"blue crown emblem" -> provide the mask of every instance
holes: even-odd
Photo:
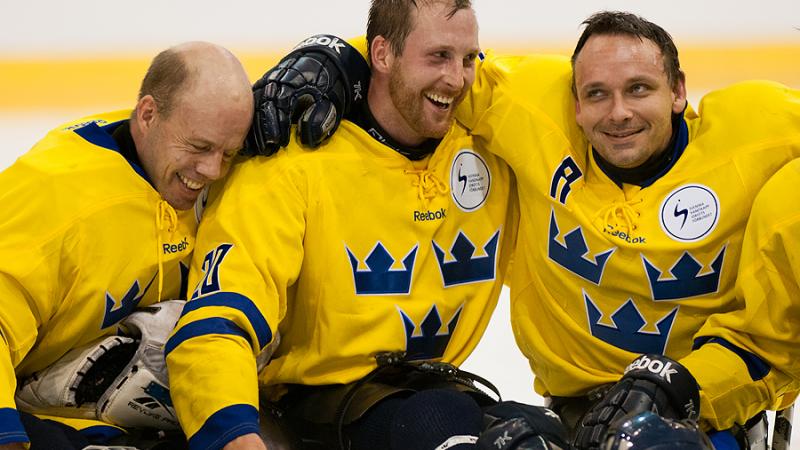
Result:
[[[670,271],[674,279],[658,281],[663,272],[653,265],[643,255],[642,257],[649,281],[653,300],[671,300],[691,297],[713,293],[717,291],[726,248],[725,245],[710,265],[712,272],[699,276],[702,266],[689,252],[685,252],[675,264]]]
[[[566,246],[561,245],[556,239],[560,231],[557,224],[554,211],[551,210],[548,253],[549,258],[567,270],[589,281],[599,285],[608,259],[616,248],[594,255],[594,262],[585,257],[589,250],[580,226],[563,236]]]
[[[495,262],[500,232],[498,229],[483,248],[487,256],[473,258],[475,247],[469,239],[460,231],[451,249],[451,253],[454,258],[452,262],[444,262],[445,253],[434,240],[432,244],[438,262],[445,287],[495,279]]]
[[[641,331],[647,323],[633,301],[629,299],[616,311],[611,316],[612,326],[603,325],[599,323],[602,313],[589,296],[584,292],[585,301],[591,334],[595,337],[617,347],[633,353],[647,353],[664,354],[671,329],[679,307],[675,307],[670,313],[658,320],[656,324],[657,332]]]
[[[441,358],[445,351],[459,320],[463,305],[456,311],[448,323],[446,332],[440,334],[440,329],[443,323],[437,307],[434,304],[420,324],[418,334],[414,336],[414,332],[417,327],[414,322],[402,309],[398,308],[402,318],[405,330],[406,338],[406,355],[405,359],[409,361],[434,359]]]
[[[346,250],[353,271],[356,295],[406,294],[410,293],[411,280],[418,246],[416,244],[403,260],[404,270],[392,270],[391,267],[395,261],[391,255],[379,241],[375,247],[365,260],[366,265],[370,270],[358,270],[359,261],[346,246]]]
[[[115,324],[119,322],[131,314],[148,291],[156,277],[157,272],[151,279],[143,291],[140,294],[140,285],[137,279],[135,280],[119,302],[107,291],[105,295],[105,308],[103,320],[101,327],[103,329]]]

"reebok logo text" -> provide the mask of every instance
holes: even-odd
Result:
[[[628,366],[625,372],[638,369],[645,369],[654,374],[655,374],[664,379],[669,383],[671,383],[671,375],[676,374],[677,370],[672,367],[672,363],[659,360],[653,360],[645,356],[643,356],[636,360]]]
[[[188,238],[185,237],[180,243],[176,244],[169,244],[167,243],[163,244],[163,253],[166,254],[178,253],[183,251],[188,248]]]
[[[414,222],[420,222],[436,220],[441,220],[446,218],[446,212],[445,208],[441,208],[440,210],[436,211],[414,211],[413,216]]]
[[[316,45],[325,46],[335,50],[337,54],[341,54],[341,49],[345,47],[345,44],[335,37],[324,35],[317,35],[309,38],[299,44],[296,48],[300,48],[312,45]]]

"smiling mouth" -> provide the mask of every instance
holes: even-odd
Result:
[[[205,183],[194,181],[178,173],[177,175],[179,179],[188,189],[196,191],[202,189],[205,185]]]
[[[602,133],[613,139],[624,139],[638,134],[644,130],[641,129],[637,129],[633,130],[629,130],[609,131],[605,131]]]
[[[443,110],[447,110],[453,103],[456,97],[450,97],[437,94],[433,93],[426,93],[425,97],[438,108]]]

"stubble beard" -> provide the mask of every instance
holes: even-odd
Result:
[[[445,123],[440,125],[440,122],[434,123],[425,117],[424,109],[426,100],[421,92],[415,90],[408,85],[402,75],[402,71],[398,66],[398,70],[392,72],[389,79],[389,93],[395,107],[411,129],[417,134],[426,139],[442,139],[454,122],[453,114],[453,110],[451,110]]]

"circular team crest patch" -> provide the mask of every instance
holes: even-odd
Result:
[[[452,198],[461,210],[468,212],[474,211],[481,207],[488,197],[491,183],[491,175],[485,161],[476,153],[466,149],[459,152],[455,157],[451,168],[450,185]]]
[[[670,193],[661,205],[660,212],[661,227],[674,240],[682,242],[693,242],[704,238],[716,227],[720,214],[719,199],[715,192],[708,187],[697,184],[690,184],[678,188]]]

